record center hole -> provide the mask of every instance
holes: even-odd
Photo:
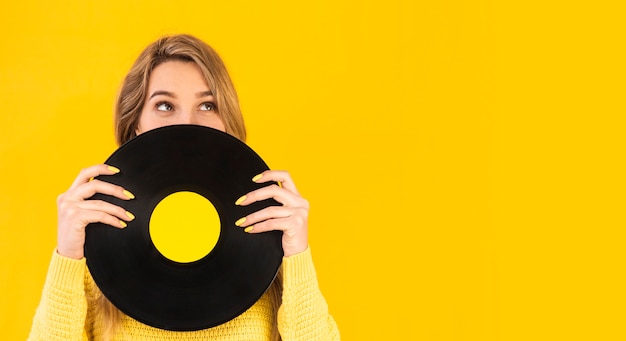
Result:
[[[149,228],[150,236],[154,245],[161,254],[170,260],[181,263],[190,263],[201,259],[212,251],[219,239],[220,231],[220,219],[217,211],[210,201],[197,193],[185,191],[170,194],[158,203],[154,210],[150,219]]]

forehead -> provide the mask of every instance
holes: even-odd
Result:
[[[196,63],[192,62],[178,61],[167,61],[156,66],[152,72],[149,80],[148,91],[150,92],[160,90],[175,91],[173,90],[183,91],[187,90],[197,92],[210,90],[207,82],[201,70]]]

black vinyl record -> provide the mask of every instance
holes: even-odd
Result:
[[[236,200],[244,194],[267,185],[255,183],[250,179],[268,169],[264,161],[247,145],[226,133],[206,127],[191,125],[174,125],[148,131],[125,143],[107,159],[106,164],[119,168],[122,172],[108,176],[98,176],[100,180],[119,185],[135,194],[135,199],[126,201],[99,193],[93,197],[120,206],[136,216],[123,230],[100,223],[88,225],[86,229],[85,252],[88,268],[101,291],[122,312],[143,323],[157,328],[178,331],[191,331],[213,327],[235,318],[254,304],[264,293],[275,278],[283,257],[280,231],[250,234],[235,226],[235,221],[253,212],[279,203],[270,199],[247,206],[235,205]],[[166,257],[155,247],[149,232],[150,218],[156,206],[168,195],[183,191],[197,193],[211,202],[219,215],[219,238],[211,251],[199,260],[188,262],[177,262]]]

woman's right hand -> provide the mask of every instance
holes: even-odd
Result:
[[[133,199],[134,195],[122,187],[93,178],[102,175],[112,175],[120,172],[117,168],[103,164],[83,169],[68,190],[57,198],[58,218],[58,237],[57,252],[63,256],[75,259],[82,259],[84,255],[85,231],[86,226],[91,223],[103,223],[118,228],[126,228],[126,222],[134,219],[133,214],[120,207],[101,200],[86,200],[95,194],[99,193],[113,196],[125,200]]]

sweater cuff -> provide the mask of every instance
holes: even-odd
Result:
[[[313,262],[310,247],[308,247],[303,252],[287,257],[283,257],[283,263],[282,270],[284,279],[289,279],[289,281],[297,285],[312,281],[316,281],[316,273]]]
[[[66,288],[72,290],[82,290],[84,282],[86,263],[86,259],[84,258],[78,260],[62,256],[55,250],[49,267],[46,281],[51,285],[55,287]]]

